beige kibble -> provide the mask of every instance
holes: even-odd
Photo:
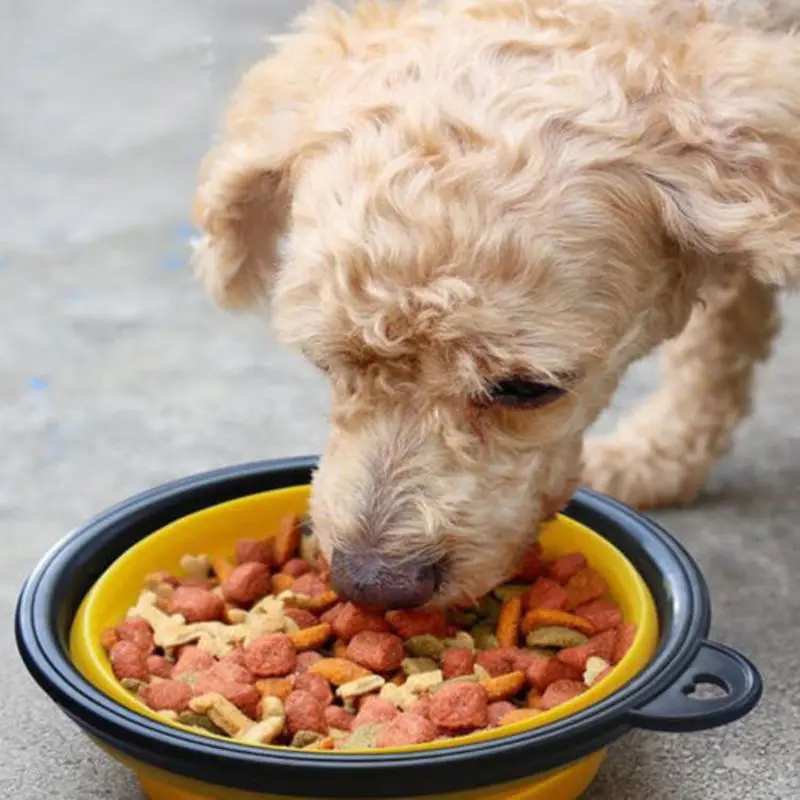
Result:
[[[337,749],[344,750],[352,750],[375,749],[377,742],[377,738],[383,726],[379,723],[372,723],[361,726],[347,736],[347,738],[340,740]]]
[[[403,711],[407,711],[417,702],[419,698],[417,694],[410,690],[404,685],[399,686],[392,683],[387,683],[380,690],[379,696],[388,701]]]
[[[489,650],[498,648],[499,644],[496,636],[494,632],[494,628],[485,624],[480,624],[472,629],[470,633],[477,650]]]
[[[417,694],[431,691],[436,687],[443,683],[444,679],[442,671],[437,669],[437,670],[429,672],[415,674],[408,677],[404,685],[408,690]]]
[[[178,718],[179,723],[188,727],[197,728],[207,732],[219,735],[224,735],[224,731],[217,727],[206,715],[197,713],[193,711],[185,711],[179,713]]]
[[[369,675],[346,683],[338,687],[336,693],[338,697],[349,699],[367,694],[381,689],[385,685],[386,681],[380,675]]]
[[[120,682],[123,687],[128,691],[138,695],[140,692],[147,684],[143,681],[132,678],[123,678]]]
[[[609,669],[610,665],[607,661],[600,657],[596,656],[591,656],[587,660],[583,677],[584,682],[587,687],[593,686],[597,681],[600,675]]]
[[[187,578],[202,580],[209,578],[211,570],[211,559],[206,554],[192,555],[187,554],[181,558],[179,564],[182,571]]]
[[[245,730],[241,731],[235,738],[240,742],[248,744],[270,744],[282,734],[285,726],[285,719],[278,717],[268,717],[260,722],[253,724]]]
[[[211,722],[230,736],[236,738],[251,727],[255,723],[244,714],[232,703],[218,693],[209,693],[195,698],[189,702],[189,706],[192,711],[207,716]]]

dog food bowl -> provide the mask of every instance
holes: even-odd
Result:
[[[454,800],[569,800],[583,793],[601,765],[607,746],[633,728],[690,733],[726,724],[747,714],[758,703],[762,688],[758,671],[743,655],[706,639],[711,621],[707,587],[695,563],[668,534],[652,522],[615,501],[587,491],[579,491],[560,519],[546,527],[541,541],[547,558],[579,549],[604,576],[627,621],[638,624],[636,643],[612,674],[579,697],[529,721],[455,740],[369,753],[308,752],[280,747],[252,747],[164,722],[116,682],[99,643],[100,631],[117,623],[135,601],[147,572],[175,568],[185,553],[229,554],[236,539],[263,535],[281,514],[304,511],[314,459],[292,459],[233,467],[181,480],[132,497],[68,536],[47,554],[23,587],[16,612],[17,643],[28,669],[44,691],[104,750],[134,770],[150,800],[298,800],[302,798],[436,798]],[[725,696],[707,697],[692,694],[700,682],[719,686]]]

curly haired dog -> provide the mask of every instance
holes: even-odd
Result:
[[[558,510],[580,480],[641,508],[693,499],[748,408],[754,367],[767,356],[779,325],[774,288],[800,283],[800,40],[789,31],[800,15],[798,0],[661,0],[453,0],[399,3],[367,0],[348,12],[326,3],[304,14],[293,34],[278,39],[276,53],[250,70],[231,102],[221,141],[204,162],[195,210],[204,234],[197,251],[197,267],[209,291],[223,305],[237,307],[270,299],[272,321],[282,341],[297,347],[331,379],[333,402],[330,438],[314,480],[311,512],[338,589],[357,600],[394,606],[469,601],[509,575],[545,517]],[[583,443],[585,432],[608,403],[628,365],[667,340],[662,386],[610,439]]]

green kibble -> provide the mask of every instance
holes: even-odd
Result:
[[[323,735],[315,731],[303,730],[299,730],[294,735],[291,742],[291,747],[300,748],[305,748],[313,745],[321,741],[324,737]]]
[[[207,716],[190,711],[179,712],[178,718],[178,722],[183,725],[188,727],[197,728],[213,734],[225,736],[226,734],[211,721]]]
[[[588,637],[581,633],[572,629],[560,626],[538,628],[533,630],[526,636],[526,644],[530,647],[540,647],[565,648],[584,644],[588,641]]]
[[[496,623],[499,619],[501,612],[502,604],[497,598],[490,594],[485,596],[480,602],[478,609],[480,616],[485,620],[492,623]]]
[[[378,737],[381,727],[381,723],[370,723],[359,727],[354,731],[345,739],[341,740],[338,749],[345,750],[375,749]]]
[[[442,640],[446,650],[452,647],[465,648],[471,650],[475,650],[476,648],[475,642],[472,636],[466,631],[460,631],[453,637]]]
[[[449,611],[448,618],[462,629],[467,629],[472,627],[478,622],[478,615],[476,611]]]
[[[438,661],[444,653],[445,647],[442,641],[433,635],[426,634],[409,638],[405,643],[406,650],[412,656],[429,658]]]
[[[494,589],[493,594],[503,603],[522,595],[529,589],[529,586],[517,584],[505,584]]]
[[[470,633],[478,650],[486,650],[498,648],[499,644],[494,632],[494,628],[485,624],[481,624],[472,629]]]
[[[437,662],[431,658],[425,657],[419,657],[417,658],[407,658],[403,660],[402,665],[403,672],[407,676],[435,671],[439,669]]]

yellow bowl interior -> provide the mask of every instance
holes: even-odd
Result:
[[[180,519],[149,535],[119,557],[103,574],[83,600],[72,626],[70,638],[71,655],[76,666],[89,682],[122,705],[156,721],[186,730],[184,726],[166,721],[118,683],[99,640],[102,631],[119,623],[136,601],[148,573],[163,570],[179,573],[179,561],[183,555],[203,553],[213,557],[230,557],[237,539],[267,537],[275,530],[279,519],[287,513],[305,514],[310,489],[300,486],[256,494],[211,507]],[[654,654],[658,640],[658,625],[655,604],[647,585],[625,556],[597,533],[569,518],[562,516],[543,527],[541,539],[545,557],[550,559],[579,550],[608,581],[610,597],[621,607],[625,621],[639,626],[636,640],[626,656],[608,677],[578,697],[530,720],[459,738],[457,744],[484,742],[546,725],[588,707],[617,691],[642,670]],[[406,752],[452,747],[455,743],[436,742],[429,744],[382,750],[381,753]],[[274,750],[284,747],[256,745]]]

